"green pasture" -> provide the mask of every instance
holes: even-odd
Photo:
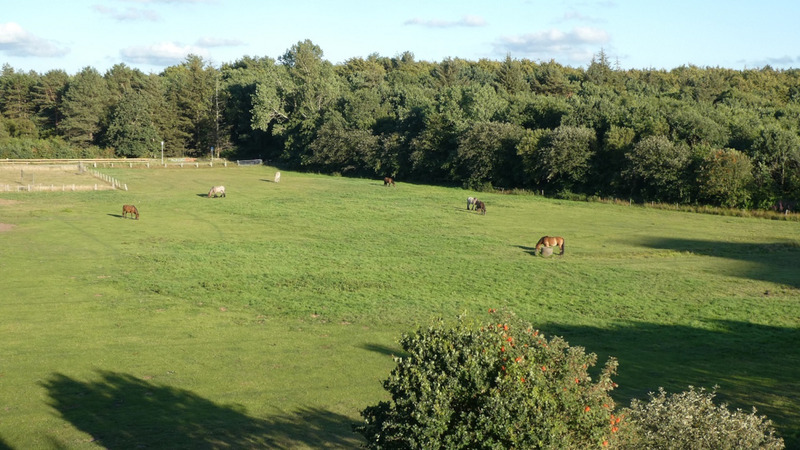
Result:
[[[391,189],[378,180],[345,178],[283,171],[280,184],[272,182],[275,167],[103,169],[129,187],[128,191],[0,193],[0,400],[0,448],[357,448],[362,442],[350,427],[360,420],[359,411],[385,398],[381,384],[394,366],[392,355],[400,353],[398,337],[438,317],[453,319],[460,314],[491,321],[488,308],[508,309],[549,333],[599,354],[601,364],[611,355],[620,361],[614,394],[620,407],[662,386],[671,392],[718,385],[718,400],[748,410],[753,406],[773,420],[790,449],[800,447],[800,227],[796,222],[672,212],[640,207],[563,201],[528,195],[476,194],[488,204],[485,217],[466,210],[467,190],[399,182]],[[547,258],[533,256],[533,244],[546,233],[566,237],[566,255]],[[120,217],[123,203],[138,206],[140,221]],[[206,198],[210,186],[225,184],[227,198]]]

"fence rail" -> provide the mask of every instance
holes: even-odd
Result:
[[[78,184],[51,184],[47,185],[43,184],[14,185],[6,184],[0,184],[0,191],[7,192],[53,192],[60,191],[64,192],[69,191],[92,191],[117,189],[116,187],[106,184],[99,184],[95,183],[94,185]],[[127,190],[126,185],[124,190]]]
[[[223,159],[211,160],[198,160],[195,158],[169,158],[163,161],[159,159],[143,158],[128,158],[124,159],[114,158],[96,158],[94,159],[0,159],[0,165],[33,167],[37,166],[56,165],[82,165],[95,168],[177,168],[191,167],[198,168],[219,166],[228,167],[229,161]]]

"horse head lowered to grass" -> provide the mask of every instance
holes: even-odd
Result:
[[[225,187],[223,186],[215,186],[210,189],[210,190],[208,194],[208,198],[220,196],[222,197],[226,197]]]
[[[541,248],[544,247],[548,248],[556,246],[560,247],[560,255],[564,255],[565,245],[565,241],[563,237],[557,236],[543,236],[537,243],[535,247],[534,254],[539,254]]]
[[[139,213],[137,208],[133,205],[123,205],[122,217],[125,218],[127,214],[129,214],[137,220],[139,219]]]

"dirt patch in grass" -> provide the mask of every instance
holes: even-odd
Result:
[[[10,224],[0,223],[0,232],[2,232],[9,231],[13,229],[15,225]]]
[[[0,198],[0,205],[11,205],[16,204],[21,202],[16,200],[4,199]]]

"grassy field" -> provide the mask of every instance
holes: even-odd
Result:
[[[615,397],[621,406],[662,386],[672,392],[719,385],[717,399],[748,410],[752,405],[772,419],[791,449],[800,445],[800,224],[791,222],[662,211],[640,207],[561,201],[536,196],[485,194],[486,216],[465,210],[468,190],[399,183],[386,189],[381,181],[283,172],[281,183],[273,183],[274,167],[231,167],[198,169],[103,169],[129,186],[129,191],[0,193],[0,363],[0,448],[242,448],[355,448],[362,442],[351,430],[362,409],[385,398],[381,383],[393,368],[400,335],[439,317],[450,319],[464,313],[482,320],[489,308],[508,308],[549,334],[558,334],[605,359],[612,355],[620,360]],[[536,240],[547,233],[566,237],[566,255],[542,259],[532,255]],[[121,219],[123,203],[137,205],[141,220]],[[210,186],[225,184],[227,198],[205,198]]]

